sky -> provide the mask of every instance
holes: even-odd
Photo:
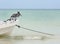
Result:
[[[0,9],[60,9],[60,0],[0,0]]]

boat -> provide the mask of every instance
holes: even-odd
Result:
[[[13,29],[18,23],[18,19],[17,18],[21,15],[20,12],[16,12],[18,13],[12,14],[12,16],[10,18],[5,21],[0,21],[0,35],[10,35]]]

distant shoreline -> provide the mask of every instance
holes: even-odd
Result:
[[[60,9],[0,9],[1,10],[60,10]]]

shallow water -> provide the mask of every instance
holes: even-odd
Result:
[[[21,36],[4,36],[6,37],[2,36],[4,37],[0,37],[0,44],[60,44],[60,38],[46,38],[45,36],[45,39],[35,39],[37,38],[35,37],[39,37],[37,36],[34,36],[35,38],[31,38],[29,37],[33,37],[32,36],[28,36],[29,38],[27,39],[26,40],[27,35],[26,37],[24,36],[25,37]],[[42,37],[43,37],[43,36],[42,35]],[[24,40],[24,38],[25,38],[25,39]]]
[[[8,39],[0,39],[0,44],[60,44],[60,40],[59,39],[55,39],[43,40],[20,40]]]

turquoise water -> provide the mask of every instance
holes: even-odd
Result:
[[[60,10],[21,10],[21,9],[19,10],[15,9],[16,10],[12,9],[5,10],[7,9],[3,10],[5,9],[1,10],[0,11],[0,20],[5,20],[9,18],[12,14],[17,12],[17,11],[21,12],[22,16],[19,18],[20,22],[19,20],[19,25],[27,28],[39,31],[47,33],[56,34],[60,34]],[[25,30],[20,28],[21,29],[15,28],[13,32],[14,35],[36,35],[34,34],[39,35],[38,33],[30,31]]]

